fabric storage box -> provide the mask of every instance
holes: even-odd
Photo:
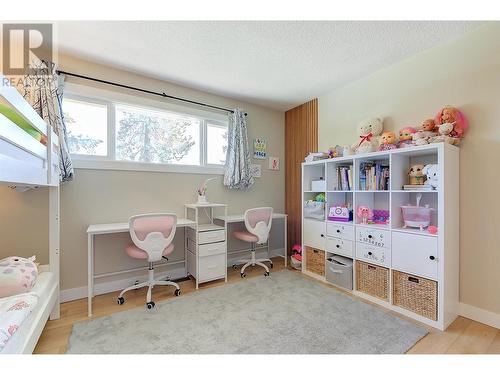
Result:
[[[411,311],[426,318],[437,321],[437,282],[421,277],[416,276],[398,271],[393,270],[393,304]]]
[[[311,181],[311,191],[316,192],[325,192],[326,190],[326,181],[323,179],[319,179],[321,180],[315,180]]]
[[[325,277],[327,281],[335,285],[345,289],[352,290],[353,288],[353,261],[348,258],[334,255],[330,258],[326,260],[325,269]]]
[[[304,207],[304,218],[311,218],[319,220],[324,220],[325,218],[325,202],[310,201],[306,201]]]
[[[386,301],[390,300],[388,290],[389,286],[389,270],[384,267],[374,265],[357,260],[356,261],[356,290]]]
[[[313,273],[323,276],[325,275],[325,251],[321,250],[310,247],[306,247],[306,270]]]

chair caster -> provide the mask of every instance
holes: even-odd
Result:
[[[125,297],[118,297],[117,301],[118,305],[123,305],[125,301],[124,298]]]
[[[270,267],[272,270],[273,266],[273,263],[270,263]]]
[[[236,270],[237,269],[237,265],[235,263],[234,265],[233,263],[232,268]]]
[[[174,293],[175,296],[179,296],[181,293],[181,289],[176,289]]]
[[[147,302],[146,305],[147,308],[149,309],[153,309],[155,306],[155,304],[152,300],[151,302]]]
[[[247,277],[246,276],[246,274],[244,273],[240,273],[241,278]]]
[[[267,270],[264,274],[264,276],[270,276],[270,272],[268,271]]]

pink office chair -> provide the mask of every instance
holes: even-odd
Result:
[[[240,240],[251,243],[251,260],[244,260],[237,262],[240,264],[245,263],[240,271],[241,277],[246,277],[245,270],[249,265],[253,266],[258,265],[264,268],[266,272],[264,274],[265,276],[269,276],[269,268],[262,262],[269,262],[272,269],[273,264],[271,260],[267,258],[260,259],[256,259],[255,250],[256,252],[256,244],[265,244],[268,240],[272,222],[273,208],[271,207],[262,207],[260,208],[255,208],[247,210],[244,215],[244,220],[247,231],[237,231],[233,232],[233,235]]]
[[[122,305],[125,301],[123,295],[128,291],[148,286],[146,307],[151,310],[156,304],[151,300],[151,294],[152,288],[156,285],[170,285],[176,288],[174,293],[177,297],[181,291],[178,284],[168,280],[154,279],[154,263],[160,260],[173,252],[174,248],[172,242],[176,232],[177,218],[175,214],[166,214],[147,214],[132,216],[129,220],[130,235],[133,242],[126,249],[127,254],[133,258],[140,259],[147,259],[149,263],[148,281],[134,285],[123,290],[118,297],[118,304]]]

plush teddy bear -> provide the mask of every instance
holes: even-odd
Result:
[[[436,127],[436,122],[432,119],[426,119],[422,124],[420,128],[417,132],[412,135],[414,145],[423,145],[428,144],[430,139],[438,135],[439,134],[435,131]]]
[[[438,169],[438,165],[436,164],[427,164],[422,171],[424,175],[425,173],[426,179],[425,184],[427,184],[431,185],[433,189],[437,189],[438,185],[439,178]]]
[[[431,138],[430,137],[429,143],[436,143],[445,142],[454,145],[459,145],[460,143],[461,138],[452,136],[453,131],[455,123],[443,123],[438,126],[438,135]]]
[[[396,137],[395,133],[391,131],[386,131],[388,132],[383,132],[381,138],[381,143],[379,147],[378,151],[386,151],[390,150],[395,149],[397,148],[396,141]]]
[[[408,174],[409,178],[409,184],[412,185],[423,185],[425,180],[425,175],[423,171],[424,169],[424,165],[422,164],[418,164],[416,165],[412,165],[409,170]]]
[[[357,128],[359,139],[353,146],[353,148],[357,154],[372,152],[377,150],[380,143],[380,136],[383,130],[383,123],[382,119],[378,118],[372,118],[363,121],[359,124]]]

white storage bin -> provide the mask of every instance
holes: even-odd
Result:
[[[325,277],[327,281],[335,285],[345,289],[352,290],[353,288],[353,262],[351,259],[339,256],[333,256],[327,259],[325,266]]]
[[[356,243],[356,258],[371,263],[379,264],[387,267],[391,267],[391,249],[383,248],[375,246],[362,243]]]
[[[365,244],[379,247],[390,248],[391,243],[390,232],[386,230],[381,230],[373,228],[361,227],[356,227],[356,237],[358,242]]]
[[[324,220],[325,218],[325,202],[310,201],[306,201],[304,207],[304,218],[310,218],[320,220]]]
[[[326,181],[323,179],[319,179],[321,180],[315,180],[311,181],[311,190],[315,192],[325,192],[326,190]]]

